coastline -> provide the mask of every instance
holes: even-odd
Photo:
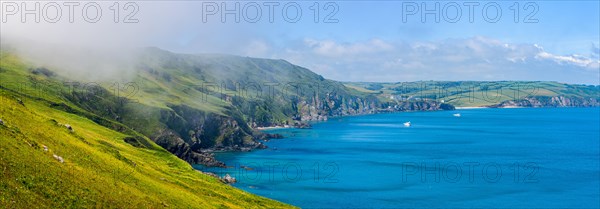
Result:
[[[222,178],[228,174],[238,181],[233,186],[255,194],[275,199],[302,207],[328,207],[336,203],[329,203],[329,198],[334,199],[346,198],[346,194],[326,196],[328,192],[347,189],[346,184],[327,184],[325,190],[318,187],[310,187],[311,182],[289,181],[282,175],[289,173],[285,166],[292,168],[296,167],[305,170],[314,168],[310,165],[332,161],[345,170],[339,170],[353,175],[337,175],[333,177],[340,182],[347,182],[360,181],[363,171],[347,168],[358,167],[362,164],[354,156],[341,152],[330,151],[332,142],[339,143],[339,150],[347,150],[351,148],[358,150],[366,146],[376,146],[375,149],[364,149],[360,154],[363,159],[376,162],[390,162],[394,160],[393,156],[386,158],[391,153],[396,152],[396,147],[401,150],[408,144],[402,141],[388,140],[382,143],[371,143],[382,135],[371,135],[373,140],[347,140],[334,128],[344,127],[348,134],[363,130],[377,129],[376,133],[387,133],[388,130],[394,132],[383,136],[393,138],[398,133],[407,133],[416,143],[408,145],[416,150],[424,146],[437,146],[435,145],[423,145],[417,142],[439,139],[434,135],[419,139],[429,130],[423,129],[414,129],[410,131],[400,128],[391,128],[391,126],[351,126],[325,125],[316,127],[314,131],[297,135],[270,145],[279,149],[261,151],[256,153],[225,155],[223,159],[230,167],[226,169],[213,169],[206,172],[212,171]],[[489,127],[498,131],[501,136],[494,136],[498,139],[515,136],[526,140],[528,135],[513,134],[509,132],[501,132],[506,127],[498,126],[488,126],[479,122],[483,121],[495,123],[498,118],[503,119],[507,117],[503,114],[496,114],[498,110],[491,108],[470,111],[478,114],[466,114],[457,120],[481,127]],[[381,115],[375,119],[370,117],[356,120],[342,121],[345,125],[365,121],[376,124],[382,121],[395,124],[405,120],[401,117]],[[432,120],[432,124],[454,124],[458,121],[448,112],[433,113],[423,116]],[[460,127],[462,135],[446,138],[442,142],[454,143],[462,141],[472,134],[487,136],[485,132],[475,133],[469,132],[471,125]],[[381,179],[380,184],[359,183],[370,189],[368,194],[384,194],[388,192],[385,179]],[[511,117],[528,118],[542,113],[532,108],[522,108],[528,112],[516,112],[505,109]],[[394,171],[401,171],[402,168],[389,166],[384,163],[372,163],[368,169],[379,172]],[[418,184],[421,180],[419,175],[414,175],[406,178],[418,186],[409,191],[428,190],[429,183]],[[315,136],[330,137],[335,141],[319,139],[312,143],[301,139]],[[493,149],[495,147],[477,143],[467,143],[470,149],[486,148]],[[466,158],[450,154],[450,158],[443,158],[450,162],[460,162]],[[468,159],[489,159],[478,152],[472,152]],[[529,133],[529,127],[523,129],[521,124],[526,124],[527,120],[519,120],[520,123],[510,127],[518,127],[524,133]],[[528,123],[540,130],[544,130],[546,125],[538,123]],[[383,207],[387,206],[388,201],[371,200]],[[419,163],[424,162],[435,166],[436,160],[415,161]],[[259,179],[254,178],[259,172],[266,171],[268,167],[269,177],[263,172]],[[573,115],[547,111],[542,114]],[[316,200],[307,198],[314,193],[319,194]],[[562,141],[558,135],[551,135],[556,142]],[[511,182],[515,179],[509,177],[500,182]],[[393,191],[403,195],[404,190],[400,189]],[[302,186],[309,189],[300,191],[296,189]],[[509,159],[501,162],[508,164],[513,163]],[[272,167],[272,162],[278,162],[278,166]],[[446,200],[450,203],[455,200],[450,197]],[[453,191],[452,184],[445,188]],[[500,189],[510,191],[510,188],[500,187]],[[297,196],[291,194],[303,194],[307,196]],[[304,176],[313,174],[305,171]],[[318,133],[324,130],[328,135]],[[538,143],[532,139],[531,145]],[[274,189],[282,193],[273,193]],[[404,204],[400,201],[392,204]],[[412,117],[423,117],[419,114]],[[286,132],[293,129],[282,129]],[[474,137],[472,142],[479,141]],[[544,151],[538,151],[542,156]],[[541,156],[536,154],[529,157]],[[577,123],[571,127],[578,127]],[[469,181],[463,179],[464,184]],[[294,169],[290,173],[294,175]],[[321,152],[326,150],[331,152]],[[271,174],[274,178],[270,179]]]
[[[429,112],[430,110],[419,110],[417,111],[402,111],[380,112],[375,111],[373,112],[358,114],[353,114],[336,116],[332,116],[328,118],[328,120],[314,120],[308,121],[303,125],[282,125],[254,127],[254,130],[262,133],[265,137],[258,139],[264,142],[273,139],[281,139],[286,137],[278,134],[272,134],[263,131],[286,129],[302,129],[311,128],[311,124],[317,122],[325,122],[329,120],[336,119],[347,117],[352,117],[369,115],[384,114],[392,113],[413,112]],[[201,153],[210,155],[211,156],[203,156],[211,159],[210,161],[212,165],[203,165],[210,167],[228,167],[225,163],[214,158],[214,155],[209,154],[215,153],[230,152],[250,152],[257,149],[265,149],[268,147],[262,143],[259,143],[259,145],[255,147],[250,147],[220,148],[204,149]],[[484,109],[497,108],[511,109],[526,108],[544,108],[542,107],[526,107],[515,105],[498,107],[480,106],[469,106],[455,107],[455,110]],[[433,111],[453,111],[451,110],[431,110]],[[555,107],[549,106],[546,108],[561,108],[559,107]],[[200,165],[203,163],[196,163]]]
[[[527,108],[525,107],[513,105],[509,105],[507,106],[503,106],[498,108],[504,108],[508,109],[515,108]]]
[[[259,130],[267,130],[284,129],[295,128],[297,127],[286,125],[284,126],[273,126],[261,127],[257,127],[254,129]]]
[[[194,169],[209,175],[217,177],[222,182],[226,184],[236,183],[235,177],[220,176],[207,170],[207,168],[230,168],[231,166],[220,160],[215,157],[215,153],[230,153],[251,152],[255,150],[265,149],[269,148],[263,143],[273,139],[280,139],[287,138],[279,134],[274,134],[267,132],[272,130],[295,129],[301,129],[312,128],[311,123],[320,122],[327,122],[328,120],[324,120],[320,121],[307,121],[307,126],[301,127],[303,126],[279,125],[252,128],[256,131],[263,133],[266,137],[262,139],[261,146],[253,147],[251,148],[247,147],[236,149],[229,149],[225,148],[217,149],[209,149],[203,150],[203,154],[209,154],[208,158],[212,161],[212,165],[200,164],[202,163],[193,164]],[[495,107],[467,106],[462,107],[455,107],[456,110],[483,109],[524,109],[531,108],[536,109],[544,107],[532,107],[510,106],[501,107],[493,108]],[[355,117],[381,114],[381,112],[373,112],[371,113],[363,114],[347,115],[330,117],[329,120],[350,117]],[[448,111],[446,110],[425,111],[421,110],[422,111],[407,111],[385,112],[382,114],[415,112],[425,112]],[[561,108],[559,107],[545,107],[548,108]],[[577,108],[575,107],[566,107],[569,108]]]
[[[489,107],[473,106],[471,106],[457,107],[459,106],[455,107],[456,110],[463,109],[480,109],[491,108]]]

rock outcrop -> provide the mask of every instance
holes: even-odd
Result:
[[[67,124],[64,124],[64,125],[70,132],[74,132],[74,130],[71,125]]]
[[[191,164],[202,164],[206,166],[215,167],[225,167],[224,163],[216,160],[213,153],[207,152],[203,152],[200,150],[193,150],[190,145],[173,132],[168,130],[161,130],[159,134],[155,137],[155,142],[159,145],[180,158]]]
[[[53,157],[58,161],[61,163],[64,163],[64,159],[62,157],[55,154],[53,154]]]
[[[227,184],[237,183],[235,182],[237,182],[236,178],[232,177],[228,174],[227,174],[221,178],[219,179],[223,182]]]

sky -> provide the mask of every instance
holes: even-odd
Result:
[[[54,63],[72,62],[72,57],[60,57],[56,51],[85,47],[122,51],[126,48],[153,46],[179,53],[220,53],[263,58],[284,59],[309,69],[329,79],[344,81],[380,81],[387,82],[429,80],[539,80],[600,85],[600,1],[369,1],[225,1],[160,1],[129,2],[112,1],[82,2],[75,6],[70,14],[65,2],[51,3],[47,1],[39,1],[40,23],[35,22],[36,14],[26,14],[22,21],[23,11],[35,9],[35,2],[2,1],[0,31],[3,41],[23,40],[29,52],[52,51]],[[54,44],[51,50],[38,50],[42,43]]]

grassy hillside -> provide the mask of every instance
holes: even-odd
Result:
[[[420,81],[418,82],[380,83],[354,82],[348,82],[344,84],[349,87],[363,92],[377,95],[378,98],[384,101],[400,101],[426,99],[429,100],[442,101],[458,107],[465,106],[488,106],[511,100],[518,100],[530,97],[547,97],[562,96],[570,98],[589,98],[600,99],[600,86],[586,85],[565,84],[556,82],[534,81],[498,81],[490,82],[468,81],[447,82],[445,81]]]
[[[162,208],[166,207],[179,208],[284,208],[289,206],[275,201],[253,195],[221,183],[218,179],[199,173],[184,161],[179,159],[144,136],[113,119],[101,117],[76,105],[63,94],[65,86],[61,85],[58,78],[29,70],[29,66],[13,55],[2,52],[0,59],[0,141],[0,204],[4,208]]]

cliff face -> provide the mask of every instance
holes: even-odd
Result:
[[[489,106],[494,108],[509,107],[593,107],[600,106],[600,100],[595,98],[572,97],[560,96],[537,96],[533,97],[527,97],[523,99],[517,100],[511,100],[502,102],[498,104]]]
[[[230,116],[226,116],[203,112],[187,106],[170,106],[171,110],[165,110],[161,111],[160,121],[164,123],[166,127],[155,132],[151,137],[160,145],[181,158],[192,164],[202,164],[208,166],[224,166],[224,164],[215,160],[211,151],[216,150],[224,150],[247,151],[257,148],[264,148],[266,147],[255,139],[263,137],[261,133],[256,133],[239,117],[235,114],[230,114]]]
[[[221,162],[215,160],[212,152],[216,150],[224,151],[248,151],[255,149],[267,148],[258,140],[276,137],[253,130],[248,122],[244,120],[240,113],[231,110],[227,116],[204,112],[185,106],[170,106],[170,110],[162,110],[160,119],[166,126],[150,136],[155,142],[174,154],[192,164],[202,164],[208,166],[226,166]],[[354,97],[347,99],[333,95],[319,100],[314,98],[309,102],[303,100],[289,105],[296,110],[290,117],[291,124],[284,124],[274,121],[263,122],[272,125],[290,125],[300,127],[305,127],[307,121],[323,121],[331,117],[374,113],[379,112],[434,110],[450,109],[454,107],[434,102],[407,102],[396,105],[391,109],[381,109],[379,101]]]
[[[369,98],[371,97],[364,98],[353,96],[349,96],[345,97],[337,94],[326,94],[321,99],[318,97],[313,97],[309,100],[303,100],[297,103],[291,105],[298,108],[292,116],[294,119],[302,121],[321,121],[326,120],[330,117],[344,116],[349,115],[356,115],[374,113],[379,107],[379,103],[376,98]]]
[[[329,97],[324,100],[319,102],[308,103],[304,101],[299,104],[299,111],[296,117],[303,121],[321,121],[326,120],[330,117],[353,115],[371,114],[381,112],[392,112],[415,111],[426,111],[449,110],[455,109],[455,107],[451,105],[434,101],[415,101],[389,102],[385,103],[379,101],[373,97],[364,99],[360,98],[342,99],[334,97]]]
[[[390,108],[395,111],[427,111],[448,110],[453,110],[456,108],[455,107],[449,104],[437,102],[438,101],[414,101],[412,102],[407,101],[403,102],[398,102],[398,104],[392,106],[392,105],[388,106],[388,110]]]
[[[184,105],[170,106],[173,111],[162,111],[160,120],[166,124],[168,129],[175,131],[187,143],[194,149],[205,149],[214,148],[221,149],[229,147],[235,149],[260,147],[260,143],[255,142],[252,137],[253,131],[242,118],[242,116],[235,112],[229,111],[227,116],[204,112]]]

